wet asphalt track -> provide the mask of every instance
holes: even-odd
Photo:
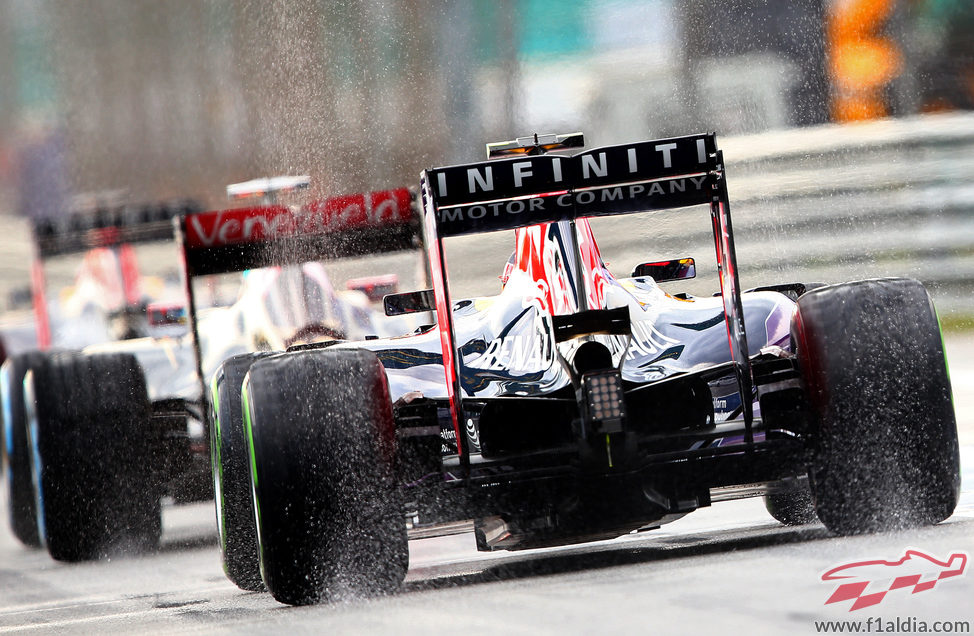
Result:
[[[952,519],[934,528],[851,538],[834,538],[818,524],[802,529],[784,528],[767,516],[760,498],[717,504],[656,531],[588,545],[518,553],[478,554],[469,533],[411,543],[411,570],[402,591],[390,597],[303,608],[286,608],[265,594],[239,592],[221,573],[211,504],[167,509],[164,544],[159,553],[104,562],[71,565],[52,562],[46,554],[21,548],[10,535],[5,523],[0,530],[0,634],[13,633],[442,633],[449,632],[514,634],[721,633],[814,634],[816,620],[885,620],[965,621],[974,628],[974,574],[946,579],[930,590],[911,595],[909,588],[895,590],[874,607],[849,613],[849,602],[824,605],[835,586],[820,581],[821,573],[844,562],[900,558],[909,546],[943,559],[960,550],[974,556],[974,335],[948,338],[947,344],[961,435],[964,478],[962,502]]]

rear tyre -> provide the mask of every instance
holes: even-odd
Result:
[[[251,444],[261,566],[264,583],[273,596],[283,603],[301,605],[353,595],[368,595],[393,591],[403,582],[408,565],[408,548],[401,496],[394,477],[395,433],[389,391],[383,367],[374,354],[368,351],[325,349],[278,355],[254,363],[244,385],[243,398]]]
[[[125,354],[73,355],[59,354],[43,360],[25,376],[24,386],[31,460],[41,537],[53,558],[64,561],[80,561],[157,547],[161,533],[160,486],[151,467],[158,456],[155,442],[147,429],[151,411],[144,375],[134,356]]]
[[[211,432],[212,469],[217,519],[219,527],[224,570],[231,581],[243,590],[260,591],[264,589],[260,574],[256,528],[248,450],[246,446],[241,397],[241,391],[244,378],[255,361],[272,354],[266,352],[237,355],[225,361],[214,375],[211,387],[214,409]]]
[[[807,479],[800,480],[789,480],[788,483],[779,484],[764,497],[766,508],[771,516],[784,525],[795,526],[809,524],[818,521]]]
[[[34,548],[41,547],[37,526],[36,509],[29,462],[23,383],[25,374],[48,354],[34,351],[12,356],[5,361],[0,372],[0,397],[2,404],[4,439],[3,447],[4,461],[6,468],[9,522],[13,534],[25,546]]]
[[[958,440],[949,380],[937,316],[928,293],[918,281],[907,279],[875,279],[822,287],[800,297],[793,325],[793,336],[808,394],[817,419],[817,439],[810,477],[816,512],[827,528],[842,535],[938,523],[951,515],[957,503],[960,489]]]

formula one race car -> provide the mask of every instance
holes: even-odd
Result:
[[[136,361],[116,355],[123,350],[135,347],[150,333],[147,305],[152,293],[147,283],[153,280],[140,274],[136,249],[151,244],[174,243],[173,218],[200,209],[193,200],[181,200],[139,205],[99,204],[90,209],[78,209],[60,219],[37,219],[33,228],[35,258],[32,269],[32,293],[38,350],[29,350],[10,357],[0,371],[0,396],[3,406],[3,447],[10,526],[15,537],[27,546],[38,547],[51,537],[60,537],[47,544],[53,552],[67,557],[84,552],[90,534],[79,526],[106,524],[101,516],[107,509],[81,507],[45,524],[38,524],[44,511],[57,511],[69,489],[95,500],[119,483],[116,496],[127,501],[120,522],[133,525],[132,536],[158,533],[158,524],[133,511],[141,505],[142,476],[121,470],[141,458],[143,439],[155,434],[177,445],[188,443],[185,422],[171,418],[171,400],[159,399],[149,429],[124,433],[116,428],[125,417],[150,417],[148,400],[138,401],[138,391],[164,399],[175,395],[167,377],[144,377]],[[71,291],[48,304],[47,270],[59,268],[50,261],[68,259],[83,253]],[[94,359],[77,353],[89,344],[116,351]],[[107,474],[116,464],[98,464],[116,459],[111,453],[129,454],[116,474]],[[158,463],[158,476],[180,472],[176,462]],[[59,553],[58,540],[77,547]],[[111,375],[111,382],[92,374],[97,370]],[[24,392],[25,379],[30,386],[28,397]],[[85,455],[84,461],[76,461],[78,453]],[[178,283],[172,290],[180,294]]]
[[[436,309],[436,325],[406,337],[305,346],[251,361],[246,376],[238,371],[230,391],[216,396],[223,427],[243,427],[246,444],[236,462],[249,467],[253,495],[222,502],[238,525],[227,528],[228,572],[254,590],[262,583],[281,603],[298,604],[396,589],[407,573],[409,537],[447,532],[457,521],[472,520],[479,550],[524,549],[604,539],[653,528],[719,500],[764,494],[771,513],[787,524],[819,519],[834,533],[853,533],[939,522],[952,514],[960,491],[957,433],[937,316],[928,294],[916,280],[870,280],[817,287],[788,283],[742,292],[739,286],[723,159],[712,133],[598,148],[570,156],[546,153],[581,144],[577,135],[525,138],[492,149],[511,158],[428,170],[421,175],[422,203],[434,289],[386,297],[387,314]],[[588,219],[592,217],[706,205],[712,217],[721,294],[713,297],[671,296],[658,283],[690,276],[689,259],[640,265],[631,278],[617,278],[605,267]],[[442,248],[446,237],[514,229],[515,249],[501,294],[495,297],[454,300]]]
[[[256,228],[246,220],[236,241],[228,237],[235,220],[215,228],[212,237],[204,229],[200,236],[209,246],[222,245],[226,250],[221,268],[193,262],[180,298],[188,288],[191,305],[160,303],[141,307],[147,337],[104,343],[73,351],[29,352],[6,361],[1,377],[11,524],[18,539],[30,546],[45,545],[55,559],[73,561],[157,546],[161,533],[161,502],[167,498],[180,503],[211,499],[210,439],[205,382],[225,359],[250,351],[256,333],[272,342],[284,332],[291,342],[316,341],[346,333],[362,338],[387,331],[368,331],[373,313],[361,291],[334,291],[320,264],[307,264],[291,273],[277,268],[249,272],[236,302],[229,306],[200,306],[193,283],[198,274],[236,271],[242,254],[260,251],[244,238],[251,233],[273,232],[273,228]],[[173,241],[183,218],[239,219],[248,209],[198,214],[198,208],[180,208],[174,213],[137,223],[124,214],[106,220],[108,230],[97,233],[100,248],[150,241]],[[418,222],[371,228],[374,237],[394,236],[419,253]],[[39,243],[42,249],[88,245],[93,235],[51,231]],[[308,204],[305,216],[311,218],[318,209],[329,212],[346,197]],[[410,193],[404,189],[398,198],[403,216],[414,217]],[[277,262],[265,254],[251,259],[247,267],[273,266]],[[387,242],[373,240],[360,251],[369,255],[387,247]],[[292,216],[290,208],[269,208]]]

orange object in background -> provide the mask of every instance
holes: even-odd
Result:
[[[884,95],[885,86],[900,74],[903,64],[902,55],[897,44],[882,34],[883,27],[895,9],[895,0],[834,0],[829,9],[826,21],[829,73],[832,89],[830,111],[833,120],[843,122],[872,119],[887,116],[888,110]]]

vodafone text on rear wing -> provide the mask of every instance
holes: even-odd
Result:
[[[744,324],[722,153],[717,148],[715,134],[710,133],[597,148],[572,155],[531,155],[425,170],[420,178],[426,231],[436,298],[437,317],[444,345],[444,359],[453,414],[460,412],[459,364],[454,339],[448,277],[442,244],[443,237],[511,229],[542,223],[589,217],[678,208],[704,204],[710,206],[728,339],[742,395],[751,395],[752,382]],[[750,400],[743,400],[748,444],[752,441]],[[587,290],[580,288],[578,297],[586,298]],[[584,277],[578,277],[579,284],[585,286]]]
[[[411,192],[405,188],[330,198],[314,202],[298,209],[281,206],[265,206],[205,212],[189,215],[180,219],[178,230],[189,277],[238,271],[269,266],[365,255],[380,252],[415,249],[421,246],[422,236]]]

